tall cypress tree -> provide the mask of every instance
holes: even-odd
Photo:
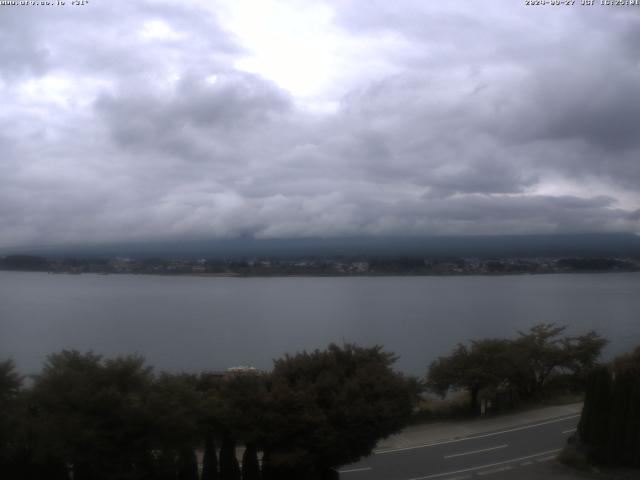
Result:
[[[636,408],[640,403],[640,379],[637,379],[634,383],[630,401],[635,408],[632,408],[632,413],[628,421],[629,443],[629,465],[636,468],[640,468],[640,408]]]
[[[610,370],[607,367],[603,366],[594,370],[590,376],[583,410],[583,414],[578,429],[580,436],[582,442],[589,446],[590,455],[594,461],[604,462],[604,449],[607,443],[609,431],[612,383],[612,378]]]
[[[263,450],[262,464],[261,473],[262,480],[277,480],[273,473],[271,464],[270,459],[270,455],[268,450]]]
[[[613,428],[611,434],[616,434],[620,437],[615,441],[620,447],[619,451],[611,453],[617,464],[632,467],[640,467],[640,347],[637,347],[632,353],[620,356],[614,360],[614,365],[616,389],[616,403],[623,404],[625,412],[611,412],[616,417],[624,415],[617,420],[619,431]]]
[[[636,444],[638,436],[638,419],[640,415],[636,406],[640,404],[640,398],[638,398],[638,383],[629,372],[625,372],[624,377],[624,382],[626,386],[627,413],[624,424],[624,430],[622,433],[622,443],[624,446],[624,450],[620,452],[621,458],[621,462],[625,465],[633,466],[637,464],[638,458],[636,455]]]
[[[209,431],[206,433],[203,460],[203,468],[201,480],[219,480],[218,469],[218,461],[216,451],[215,440],[213,432]]]
[[[588,455],[591,461],[616,466],[640,467],[640,346],[631,354],[623,355],[615,359],[609,367],[601,367],[593,371],[589,378],[584,407],[578,430],[581,441],[586,445]]]
[[[241,473],[236,455],[236,445],[235,441],[228,432],[224,433],[220,453],[220,480],[241,480]]]
[[[257,449],[254,443],[248,443],[245,450],[243,455],[242,466],[242,480],[260,480],[260,469],[259,462],[257,456]]]
[[[587,443],[591,441],[592,437],[592,429],[593,415],[595,414],[593,402],[595,387],[595,372],[591,372],[587,378],[584,401],[581,414],[577,428],[578,436],[582,442]]]
[[[160,453],[156,461],[156,475],[158,480],[176,480],[176,475],[177,471],[176,467],[175,456],[172,451],[163,449]]]
[[[179,454],[178,474],[177,476],[178,480],[198,480],[198,475],[197,458],[194,449],[185,449]]]
[[[611,409],[607,413],[609,417],[609,422],[607,435],[607,439],[605,444],[606,452],[605,462],[612,465],[620,465],[625,449],[625,434],[630,407],[628,393],[632,383],[630,384],[628,376],[625,372],[616,372],[613,384]]]

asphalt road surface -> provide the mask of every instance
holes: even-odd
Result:
[[[519,471],[540,463],[553,460],[565,444],[567,439],[575,431],[580,415],[571,415],[527,425],[421,446],[417,446],[377,452],[359,462],[340,469],[340,480],[450,480],[485,479],[490,480],[494,477],[519,479]]]

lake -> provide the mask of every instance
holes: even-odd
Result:
[[[305,349],[323,348],[330,342],[353,342],[365,346],[380,344],[399,355],[398,370],[423,376],[429,363],[440,355],[446,354],[459,342],[491,336],[513,336],[539,322],[553,322],[569,326],[568,333],[577,334],[593,329],[611,341],[605,352],[608,357],[640,344],[640,273],[436,277],[242,278],[124,275],[58,275],[42,273],[0,272],[0,359],[11,357],[23,373],[37,372],[47,354],[64,349],[90,350],[105,355],[140,353],[159,370],[180,371],[221,370],[232,366],[249,365],[268,370],[274,358]]]

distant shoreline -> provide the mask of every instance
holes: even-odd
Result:
[[[528,272],[477,273],[364,273],[360,274],[350,273],[333,273],[319,274],[297,273],[283,274],[285,273],[263,274],[219,273],[170,273],[148,272],[63,272],[28,270],[20,270],[0,269],[0,272],[21,273],[44,273],[52,275],[71,276],[88,275],[111,276],[129,275],[136,276],[175,277],[218,278],[369,278],[392,277],[497,277],[530,276],[583,274],[587,275],[596,274],[617,274],[640,273],[640,270],[609,270],[605,271],[601,270],[586,271],[582,270],[570,271]]]
[[[0,270],[48,272],[54,274],[79,274],[84,273],[107,274],[145,274],[171,276],[242,277],[366,277],[395,276],[467,276],[526,275],[560,273],[595,273],[640,271],[640,257],[506,257],[477,258],[473,257],[374,256],[370,257],[304,257],[288,258],[278,257],[177,259],[173,258],[67,258],[63,259],[26,255],[11,255],[0,258]]]

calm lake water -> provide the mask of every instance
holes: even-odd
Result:
[[[435,357],[447,353],[459,342],[491,336],[510,336],[541,321],[569,325],[571,334],[594,329],[612,341],[606,351],[607,357],[640,345],[640,273],[609,274],[436,277],[283,278],[220,278],[117,275],[56,275],[40,273],[0,272],[0,358],[12,357],[22,372],[36,372],[47,354],[67,347],[107,355],[140,353],[156,368],[173,371],[215,370],[243,364],[268,369],[276,357],[301,350],[325,347],[330,342],[355,342],[362,345],[380,344],[400,355],[396,368],[420,376]]]

